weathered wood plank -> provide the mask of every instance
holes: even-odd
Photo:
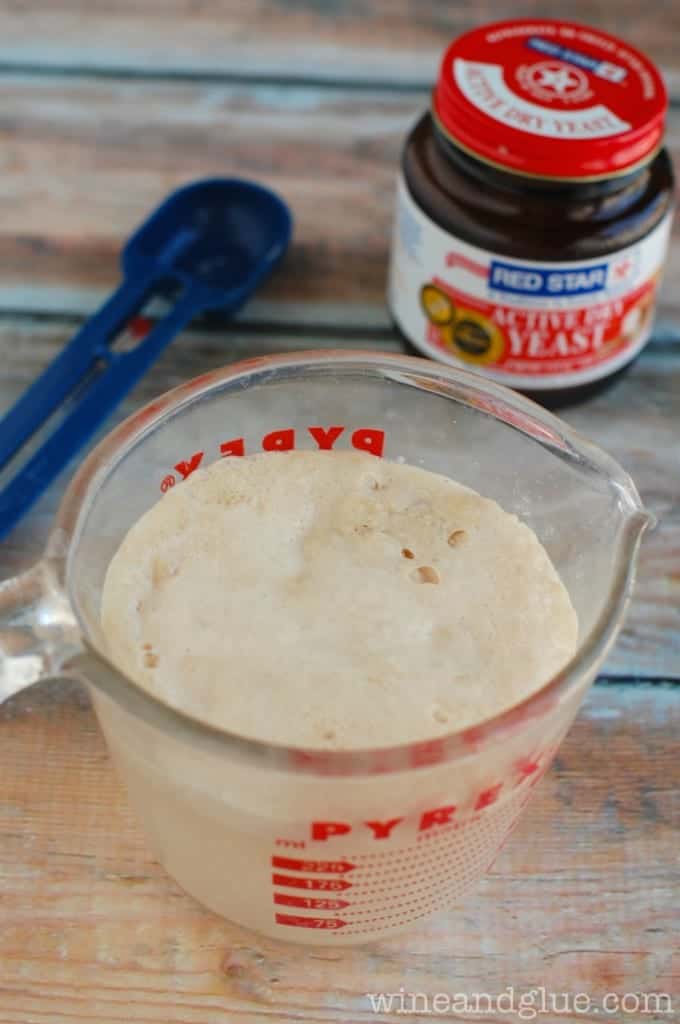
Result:
[[[24,695],[0,712],[2,743],[0,783],[0,1020],[3,1024],[60,1024],[64,1021],[217,1024],[260,1021],[363,1022],[396,1018],[373,1014],[366,992],[476,993],[497,996],[512,985],[518,994],[543,986],[552,993],[588,992],[597,1006],[606,993],[668,993],[678,1007],[680,980],[677,948],[677,834],[680,812],[675,776],[680,710],[677,688],[596,686],[517,830],[476,895],[399,937],[363,948],[303,950],[261,938],[217,918],[184,895],[151,858],[115,778],[91,711],[79,691],[68,684],[51,684]],[[597,1014],[560,1014],[567,1024],[597,1021]],[[512,1022],[516,1015],[454,1017]],[[667,1014],[629,1019],[672,1020]]]
[[[680,346],[659,346],[647,357],[643,356],[627,376],[604,395],[563,413],[567,421],[614,456],[634,478],[644,502],[658,518],[658,524],[643,540],[637,581],[630,616],[605,669],[626,674],[626,664],[632,672],[661,676],[667,671],[677,676],[680,666],[680,465],[680,447],[677,440],[680,423]]]
[[[627,376],[607,393],[564,413],[566,419],[617,457],[636,480],[644,500],[659,518],[659,526],[644,539],[636,592],[623,633],[604,670],[612,676],[680,677],[680,507],[677,500],[680,459],[677,428],[680,421],[680,348],[660,342],[652,345]],[[304,330],[272,331],[239,325],[225,325],[224,330],[193,330],[174,343],[121,408],[117,419],[160,393],[200,373],[243,357],[308,348],[353,347],[400,351],[401,345],[391,332],[355,332],[348,336]],[[0,318],[0,413],[12,403],[68,339],[79,323],[73,319],[61,321]],[[38,557],[67,478],[68,471],[48,492],[31,515],[0,546],[0,578],[12,574]]]
[[[426,94],[408,95],[362,90],[236,86],[35,77],[0,74],[0,146],[4,155],[0,196],[0,310],[81,312],[93,309],[118,278],[118,252],[125,237],[170,189],[193,178],[218,174],[252,177],[274,187],[290,202],[295,218],[295,241],[285,263],[246,314],[257,321],[388,326],[384,297],[394,190],[400,147],[410,124],[427,102]],[[677,218],[662,300],[663,316],[680,318],[680,293],[672,281],[680,279],[680,222]],[[680,155],[680,109],[675,110],[670,127],[670,145]]]
[[[673,3],[648,7],[636,0],[573,0],[566,12],[562,0],[495,0],[480,7],[440,0],[344,0],[262,0],[254,5],[231,0],[155,0],[120,0],[115,4],[92,3],[87,0],[25,0],[19,5],[6,0],[1,5],[0,61],[63,67],[146,71],[260,75],[428,84],[433,80],[441,51],[452,36],[492,19],[544,16],[577,20],[617,33],[646,51],[666,71],[673,85],[680,85],[680,63],[674,41],[680,33],[680,13]]]

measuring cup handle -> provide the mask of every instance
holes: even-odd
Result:
[[[0,582],[0,703],[36,682],[57,675],[66,661],[82,649],[77,623],[65,597],[58,586],[48,562],[42,561],[18,576]]]

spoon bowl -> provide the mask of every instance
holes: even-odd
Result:
[[[274,193],[253,182],[237,179],[211,179],[189,185],[172,194],[140,227],[130,239],[123,250],[122,263],[126,278],[142,278],[154,273],[175,277],[183,286],[202,287],[206,308],[234,308],[234,304],[245,300],[276,264],[288,245],[292,229],[290,213],[285,203]]]

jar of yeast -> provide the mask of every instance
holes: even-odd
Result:
[[[670,229],[674,183],[670,157],[662,145],[667,98],[659,72],[643,54],[617,38],[579,24],[549,20],[515,20],[484,26],[457,38],[445,52],[429,110],[418,121],[405,142],[399,185],[389,280],[389,310],[406,340],[433,359],[470,368],[554,407],[600,390],[630,365],[648,340]]]

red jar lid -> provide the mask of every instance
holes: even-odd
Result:
[[[452,141],[480,158],[522,174],[563,180],[602,178],[622,173],[647,160],[661,144],[667,105],[666,90],[657,68],[641,53],[616,37],[582,25],[550,19],[498,21],[457,37],[445,52],[433,98],[433,113]]]

